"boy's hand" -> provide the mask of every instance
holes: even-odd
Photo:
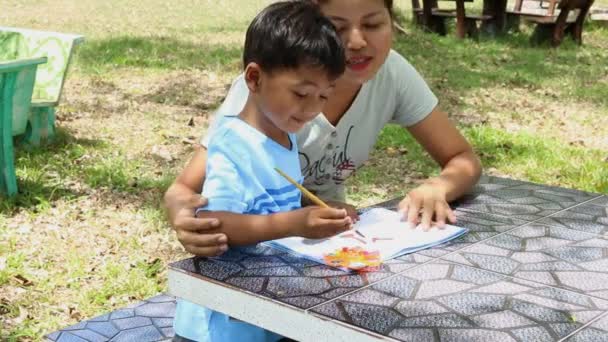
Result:
[[[177,238],[184,247],[186,251],[195,255],[209,257],[220,255],[227,250],[227,238],[225,234],[214,234],[207,232],[216,228],[220,225],[219,220],[212,218],[199,218],[195,217],[195,209],[206,204],[207,202],[206,198],[202,197],[198,194],[196,194],[187,199],[180,202],[181,207],[171,222],[170,222],[176,232]]]
[[[447,221],[451,223],[456,223],[456,217],[446,200],[446,195],[438,188],[430,184],[423,184],[408,193],[404,199],[398,204],[399,212],[403,214],[403,219],[407,220],[410,225],[414,228],[420,223],[424,231],[428,230],[436,225],[439,229],[443,229]],[[432,222],[434,216],[436,224]]]
[[[354,206],[347,203],[342,202],[338,201],[326,201],[325,203],[331,207],[333,208],[344,209],[347,211],[347,215],[355,222],[359,221],[359,217],[358,210]]]
[[[345,209],[324,208],[312,206],[294,210],[295,218],[293,235],[314,239],[319,239],[329,237],[351,229],[353,221]]]

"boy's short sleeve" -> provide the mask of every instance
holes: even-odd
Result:
[[[201,211],[227,211],[237,213],[242,213],[246,211],[248,207],[245,197],[246,190],[243,183],[243,179],[235,162],[230,158],[231,153],[221,146],[214,145],[209,148],[207,166],[207,173],[203,189],[202,195],[208,199],[208,204],[198,209],[197,213]]]
[[[207,131],[200,140],[200,144],[205,147],[208,147],[210,137],[222,123],[224,116],[236,116],[242,111],[249,95],[249,90],[244,80],[243,73],[234,80],[226,97],[220,106],[215,112],[211,123]]]
[[[438,100],[425,81],[415,68],[402,56],[395,52],[391,52],[390,58],[391,68],[390,72],[393,77],[393,80],[396,91],[396,109],[392,121],[407,127],[412,126],[428,116],[438,104]]]

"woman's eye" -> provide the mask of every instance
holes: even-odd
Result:
[[[328,99],[328,96],[322,95],[320,95],[320,98],[325,101]]]
[[[364,28],[373,30],[378,28],[383,24],[381,23],[375,23],[373,24],[363,24]]]
[[[295,95],[299,98],[304,98],[308,95],[307,94],[299,93],[298,92],[294,92]]]

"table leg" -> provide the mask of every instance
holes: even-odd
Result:
[[[465,13],[464,0],[456,0],[456,34],[459,39],[465,38],[466,33],[465,22]]]
[[[483,14],[491,16],[492,18],[483,22],[481,26],[481,30],[485,33],[491,36],[499,35],[504,33],[506,28],[506,12],[507,0],[484,0],[483,5]]]
[[[445,24],[443,19],[438,17],[433,17],[432,12],[433,8],[437,8],[437,0],[423,0],[422,26],[432,32],[437,33],[441,35],[446,35],[446,29]]]

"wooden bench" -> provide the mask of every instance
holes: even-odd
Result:
[[[600,23],[604,24],[604,25],[608,24],[608,8],[601,8],[597,7],[595,8],[591,8],[590,11],[590,20]]]
[[[482,22],[494,18],[490,15],[476,15],[466,14],[464,2],[473,2],[473,0],[456,0],[456,9],[445,9],[439,8],[437,0],[423,0],[423,7],[420,6],[419,0],[412,0],[412,6],[415,23],[421,26],[426,27],[435,32],[441,35],[447,35],[446,22],[447,19],[456,18],[456,33],[457,37],[462,38],[466,36],[477,38],[479,33],[477,22]]]
[[[531,38],[531,42],[536,45],[548,40],[550,40],[552,46],[556,47],[560,45],[566,33],[570,33],[577,44],[582,44],[582,34],[584,22],[591,6],[594,0],[516,0],[513,10],[507,10],[507,20],[509,28],[518,29],[520,19],[532,22],[537,24],[534,32]]]

